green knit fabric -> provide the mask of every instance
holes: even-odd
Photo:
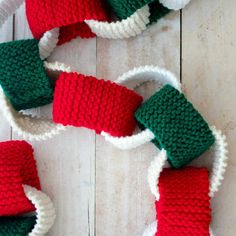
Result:
[[[40,59],[39,54],[38,42],[33,39],[28,40],[22,40],[4,43],[0,44],[0,83],[6,95],[11,102],[13,106],[16,110],[20,110],[32,108],[37,107],[48,104],[52,102],[53,94],[53,90],[50,81],[43,64],[43,61]]]
[[[156,21],[164,16],[171,11],[158,2],[160,1],[154,0],[108,0],[108,2],[115,14],[119,19],[125,19],[129,17],[133,14],[138,10],[148,4],[150,8],[150,12],[151,14],[150,19],[150,23],[156,22]]]
[[[30,217],[0,217],[0,236],[24,236],[28,235],[29,231],[30,233],[36,223],[36,217],[34,216]]]
[[[168,160],[171,166],[175,168],[179,168],[189,163],[194,159],[198,157],[210,147],[214,142],[214,137],[208,125],[190,102],[188,102],[184,95],[174,88],[169,85],[166,85],[149,99],[136,111],[135,116],[141,129],[147,128],[152,131],[155,136],[153,143],[160,149],[164,148],[167,152]]]

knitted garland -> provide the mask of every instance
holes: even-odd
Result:
[[[101,0],[80,1],[70,0],[70,4],[67,0],[59,1],[53,0],[50,4],[45,0],[41,1],[35,0],[26,0],[26,12],[31,31],[36,39],[40,39],[44,33],[49,32],[52,30],[58,29],[58,38],[59,44],[65,43],[78,36],[85,37],[84,38],[97,36],[105,38],[119,39],[133,37],[139,34],[147,28],[149,24],[156,21],[167,14],[171,10],[178,10],[184,7],[191,1],[189,0],[141,0],[129,0],[128,2],[125,0],[107,0],[116,14],[120,17],[121,21],[113,22],[108,22],[109,18],[106,9],[106,7]],[[0,4],[0,27],[10,15],[14,13],[17,8],[23,3],[23,0],[3,0]]]
[[[166,149],[168,156],[168,160],[172,167],[179,168],[189,163],[194,159],[198,157],[210,147],[214,142],[214,138],[210,129],[202,117],[189,101],[188,102],[184,95],[170,85],[166,85],[151,97],[135,112],[135,116],[141,129],[149,128],[156,137],[151,141],[160,149]]]
[[[0,173],[1,177],[0,192],[0,225],[2,225],[1,230],[0,228],[1,235],[20,235],[25,236],[26,229],[29,236],[42,236],[46,234],[53,224],[55,219],[55,210],[51,201],[45,194],[40,191],[40,185],[36,167],[36,163],[33,156],[33,150],[31,146],[24,141],[9,141],[0,143]],[[36,208],[36,217],[32,216],[21,218],[16,218],[21,214],[28,213],[34,211]],[[11,216],[18,216],[15,218],[9,217]]]
[[[142,97],[133,91],[110,81],[99,80],[91,76],[86,76],[75,73],[62,73],[57,81],[54,95],[53,108],[53,119],[55,123],[59,123],[65,125],[72,125],[78,127],[84,127],[95,130],[99,134],[102,132],[106,132],[113,136],[118,136],[118,137],[132,134],[136,126],[136,122],[134,118],[134,113],[139,105],[140,106],[142,102]]]
[[[205,168],[199,168],[189,167],[178,170],[168,169],[161,173],[163,169],[167,156],[166,151],[162,150],[150,165],[148,172],[148,180],[151,191],[156,196],[157,216],[158,226],[156,222],[151,224],[144,232],[143,236],[180,235],[196,235],[195,229],[198,235],[213,235],[211,229],[208,233],[209,223],[209,197],[213,197],[218,190],[223,178],[227,164],[227,144],[225,140],[225,136],[214,128],[212,128],[216,141],[212,151],[213,151],[213,167],[210,176],[210,182],[206,181],[205,175],[207,173]],[[207,192],[203,189],[207,187]],[[205,225],[200,226],[201,222]],[[202,207],[204,203],[206,207]],[[201,218],[198,214],[202,214]],[[197,220],[200,217],[201,221]],[[182,208],[184,205],[184,211]],[[186,217],[186,220],[182,220]]]

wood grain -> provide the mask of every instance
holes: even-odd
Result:
[[[182,21],[179,12],[172,13],[137,37],[129,40],[116,40],[94,39],[84,40],[78,39],[57,48],[49,60],[57,60],[72,65],[79,73],[87,74],[114,81],[118,76],[132,68],[143,65],[157,65],[169,69],[182,79],[184,90],[187,96],[194,104],[208,121],[224,131],[229,142],[230,158],[225,181],[220,191],[213,201],[213,228],[216,235],[233,236],[236,229],[235,222],[235,214],[233,208],[236,204],[235,160],[236,150],[234,143],[236,135],[236,113],[234,107],[236,103],[236,83],[234,77],[236,70],[235,64],[236,58],[236,34],[234,29],[236,25],[236,17],[235,12],[236,2],[232,0],[225,1],[219,0],[211,1],[193,0],[189,6],[182,11]],[[146,226],[155,219],[154,201],[147,184],[147,169],[157,150],[151,143],[131,151],[120,151],[105,141],[103,137],[97,136],[90,130],[71,128],[51,140],[43,142],[32,142],[34,148],[43,189],[54,201],[57,212],[57,220],[48,236],[118,236],[141,235]],[[24,5],[0,30],[0,42],[28,38],[32,38],[25,16]],[[21,139],[11,129],[5,119],[0,114],[0,141],[11,139]],[[51,117],[51,104],[28,112],[42,116]],[[138,90],[145,98],[149,97],[157,88],[155,84],[145,85]],[[211,163],[211,154],[209,152],[193,164],[203,165]]]

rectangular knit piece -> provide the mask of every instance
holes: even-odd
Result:
[[[161,174],[158,185],[159,187],[160,198],[158,202],[156,202],[157,217],[158,223],[157,232],[155,236],[210,236],[209,231],[211,216],[209,189],[209,176],[207,168],[200,168],[188,167],[180,170],[171,169],[169,168],[164,170]]]
[[[107,0],[110,5],[116,16],[120,19],[126,19],[136,12],[138,10],[147,5],[149,5],[150,11],[150,23],[156,22],[158,20],[163,17],[171,11],[158,2],[160,1],[154,0]]]
[[[31,212],[35,210],[34,206],[26,196],[22,185],[29,185],[36,188],[40,190],[40,186],[39,179],[37,172],[36,163],[33,154],[33,150],[31,146],[24,141],[8,141],[6,142],[1,142],[0,145],[0,216],[17,216],[17,215]]]
[[[16,110],[20,110],[33,108],[48,104],[52,102],[53,94],[53,90],[50,83],[50,79],[47,74],[42,60],[40,58],[39,53],[38,42],[33,39],[28,40],[22,40],[4,43],[0,44],[0,84],[3,89],[5,94],[8,98]]]
[[[172,167],[179,168],[189,163],[194,159],[198,157],[210,147],[214,142],[214,137],[208,125],[202,117],[189,101],[188,102],[184,95],[174,88],[169,85],[166,85],[159,91],[150,98],[136,111],[135,116],[141,129],[147,128],[152,131],[155,136],[153,142],[158,148],[167,150],[168,160]]]
[[[53,105],[53,118],[54,122],[77,127],[84,127],[95,130],[98,134],[102,131],[106,132],[113,136],[126,136],[132,134],[137,124],[134,117],[134,113],[139,105],[140,106],[142,102],[142,97],[133,91],[110,81],[101,80],[91,76],[86,76],[75,73],[62,73],[57,81],[55,89]]]
[[[20,216],[22,217],[0,217],[0,236],[26,236],[33,228],[36,223],[36,216],[32,216],[26,217]]]

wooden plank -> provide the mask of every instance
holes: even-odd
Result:
[[[236,24],[236,17],[235,13],[236,3],[234,0],[223,1],[219,0],[212,1],[194,0],[183,12],[182,24],[183,32],[183,61],[182,65],[183,73],[183,82],[186,94],[209,122],[222,130],[226,134],[229,145],[229,164],[225,179],[219,193],[215,197],[212,204],[213,212],[213,219],[212,223],[215,235],[231,236],[235,234],[236,227],[234,223],[236,215],[232,207],[236,204],[236,173],[234,169],[236,164],[235,156],[236,154],[235,140],[236,136],[236,113],[235,106],[236,102],[235,83],[235,79],[236,69],[235,65],[236,57],[235,51],[236,33],[234,29]]]
[[[72,128],[49,141],[41,142],[32,142],[35,149],[35,153],[38,165],[38,168],[43,190],[52,198],[55,204],[57,213],[57,218],[54,226],[48,235],[53,236],[63,236],[68,235],[72,236],[85,235],[94,235],[94,209],[95,203],[94,199],[95,183],[95,136],[93,132],[86,130]],[[67,63],[73,66],[82,73],[87,73],[95,75],[96,71],[96,40],[79,40],[79,39],[58,48],[50,59],[52,61],[56,60]],[[31,35],[26,22],[24,8],[16,13],[15,30],[16,39],[29,38]],[[34,114],[51,117],[51,105],[42,108],[33,110]],[[21,138],[14,135],[15,138]]]
[[[0,43],[5,42],[12,41],[13,37],[13,17],[10,17],[8,21],[4,24],[2,28],[0,28]],[[11,130],[10,126],[6,120],[5,117],[4,118],[0,109],[0,141],[5,141],[10,139],[11,137]]]
[[[147,182],[147,169],[157,150],[152,144],[145,145],[132,151],[120,151],[105,141],[103,137],[98,136],[96,150],[96,235],[100,236],[141,235],[147,225],[153,222],[155,218],[154,203],[154,199],[150,192]],[[180,17],[178,12],[172,13],[167,17],[151,27],[140,36],[129,40],[108,40],[98,39],[97,64],[97,76],[114,81],[121,74],[136,66],[147,65],[156,65],[167,68],[179,76],[180,66]],[[141,87],[143,88],[138,91],[146,97],[150,95],[154,89],[154,84]]]

